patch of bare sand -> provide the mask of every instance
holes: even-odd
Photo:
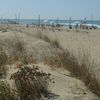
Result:
[[[54,78],[55,83],[54,84],[50,84],[49,86],[49,90],[50,89],[52,93],[59,95],[59,97],[55,100],[99,100],[99,98],[89,90],[81,80],[77,79],[73,76],[70,75],[70,72],[62,68],[57,68],[54,70],[52,70],[48,65],[40,64],[36,64],[39,66],[40,70],[41,70],[47,73],[51,73],[51,77]]]

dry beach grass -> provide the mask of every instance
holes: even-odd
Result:
[[[99,70],[100,68],[99,64],[99,59],[94,59],[96,58],[94,57],[98,57],[99,58],[99,45],[95,42],[100,42],[98,39],[99,37],[98,38],[99,30],[93,31],[95,30],[79,30],[81,31],[74,30],[70,30],[70,31],[66,33],[67,32],[60,32],[58,31],[53,33],[49,31],[48,34],[45,32],[41,34],[42,39],[48,42],[49,42],[57,48],[61,49],[64,52],[57,55],[54,56],[56,57],[50,57],[48,61],[49,65],[50,63],[52,67],[53,66],[55,65],[56,67],[61,66],[59,67],[63,66],[66,70],[67,69],[72,72],[71,73],[75,75],[85,82],[86,86],[88,87],[95,93],[99,96],[100,96],[100,83],[99,74],[100,74]],[[95,49],[96,51],[96,53],[92,50],[93,49]],[[98,46],[97,50],[95,48],[96,45],[96,47]],[[96,55],[94,56],[95,53]],[[97,61],[97,60],[98,60],[98,64]],[[92,36],[93,34],[93,38]],[[94,39],[94,43],[93,41]]]
[[[62,100],[64,100],[65,93],[60,91],[61,87],[63,89],[63,85],[62,87],[59,86],[63,84],[61,80],[66,80],[66,85],[68,85],[67,80],[73,80],[73,86],[77,84],[87,92],[82,94],[86,94],[90,95],[90,96],[89,100],[94,100],[92,96],[91,96],[92,94],[95,98],[96,93],[99,97],[100,95],[100,71],[99,73],[100,68],[99,63],[100,63],[99,58],[100,54],[99,52],[100,45],[99,47],[100,39],[100,31],[99,29],[95,30],[78,30],[72,29],[74,30],[69,30],[65,28],[59,29],[61,28],[56,28],[46,27],[44,28],[31,26],[27,27],[23,25],[0,25],[1,29],[0,34],[0,42],[1,40],[0,46],[4,52],[2,57],[4,58],[4,65],[9,65],[11,66],[7,68],[10,70],[4,71],[8,73],[5,80],[10,81],[9,79],[11,75],[15,72],[16,73],[18,74],[17,71],[27,65],[33,66],[32,65],[34,64],[45,63],[42,67],[39,68],[46,72],[50,71],[53,75],[51,76],[54,76],[56,81],[60,82],[59,83],[55,83],[55,90],[53,90],[55,93],[62,94]],[[71,75],[67,75],[72,77],[72,78],[66,78],[66,74],[62,76],[55,72],[59,70],[60,67],[60,69],[65,68],[59,73],[64,73],[65,69],[70,71]],[[80,86],[81,82],[75,83],[73,79],[74,76],[76,80],[83,80],[87,87],[89,87],[91,91],[92,89],[93,94],[92,93],[87,91],[88,90],[84,88],[85,86],[81,84]],[[71,100],[75,100],[74,94],[72,95],[71,96]],[[7,31],[2,31],[2,27],[4,27],[3,30],[7,28]],[[47,67],[51,66],[53,70],[48,69],[50,68]],[[57,76],[62,77],[62,79],[58,78],[57,77]],[[69,91],[70,88],[65,88]],[[45,64],[48,65],[45,68]],[[7,61],[6,59],[11,59]],[[84,97],[81,99],[84,100]],[[33,82],[31,85],[34,84]],[[19,91],[21,94],[22,92]],[[14,72],[12,72],[13,69]],[[38,83],[40,83],[39,80]],[[37,95],[39,95],[38,92]],[[36,100],[36,99],[37,98],[33,99]],[[41,64],[39,65],[42,66]],[[71,89],[74,90],[73,88]],[[100,99],[95,99],[98,100]]]

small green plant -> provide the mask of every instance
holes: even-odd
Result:
[[[13,74],[12,74],[11,78],[15,80],[15,82],[18,92],[20,99],[21,100],[39,100],[40,97],[41,99],[41,94],[46,94],[44,93],[48,92],[48,85],[51,80],[50,78],[50,74],[47,74],[41,71],[39,71],[38,67],[33,66],[32,68],[28,66],[24,66],[20,69],[21,70],[17,72]]]
[[[5,53],[1,47],[0,49],[0,76],[3,76],[1,75],[6,74],[6,71],[7,69],[5,65],[8,63],[8,57],[6,53],[6,51]]]
[[[9,84],[7,82],[1,81],[0,82],[0,100],[18,100],[17,97],[13,91],[12,93],[12,89],[11,91]]]
[[[23,55],[20,59],[21,63],[24,65],[25,65],[29,64],[29,57],[25,55]]]
[[[7,64],[8,61],[8,57],[5,51],[4,52],[2,48],[0,48],[0,66]]]
[[[24,65],[32,64],[36,64],[37,62],[35,61],[37,60],[33,58],[33,55],[31,55],[25,54],[27,55],[22,55],[24,56],[20,57],[20,62]]]

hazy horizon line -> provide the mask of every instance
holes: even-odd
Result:
[[[60,19],[56,18],[40,18],[40,20],[68,20],[66,21],[70,20],[66,18],[67,19],[59,18]],[[19,20],[38,20],[38,18],[19,18]],[[0,20],[2,19],[9,20],[7,19],[15,20],[17,18],[0,18]],[[73,20],[82,20],[83,22],[84,19],[70,19]],[[93,19],[95,22],[96,21],[100,20],[100,19]],[[89,21],[93,20],[91,19],[87,19],[85,20]]]

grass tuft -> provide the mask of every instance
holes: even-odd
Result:
[[[24,55],[26,55],[26,52],[25,43],[21,40],[14,38],[16,39],[14,39],[10,41],[8,41],[8,47],[9,47],[8,51],[10,56],[13,60],[13,61],[17,61]]]

